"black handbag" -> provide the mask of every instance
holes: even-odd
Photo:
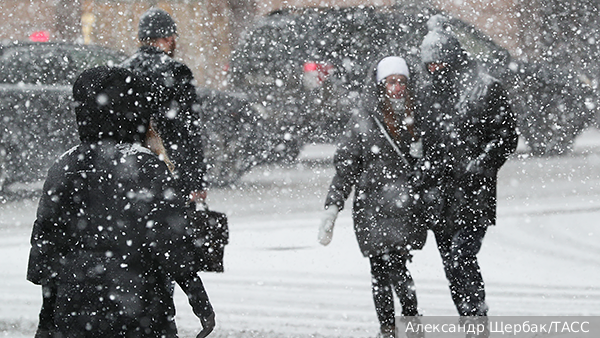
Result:
[[[210,210],[206,204],[197,205],[193,203],[188,207],[188,215],[190,222],[193,237],[197,247],[200,249],[200,254],[203,260],[203,271],[210,272],[224,272],[224,249],[228,242],[229,235],[227,215],[216,211]]]

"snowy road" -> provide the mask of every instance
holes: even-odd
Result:
[[[217,313],[218,327],[214,337],[374,337],[378,328],[371,297],[368,261],[360,255],[353,232],[349,209],[341,212],[330,247],[317,245],[316,236],[322,205],[333,171],[330,164],[304,161],[292,167],[261,167],[248,174],[237,188],[213,190],[209,194],[209,203],[213,209],[227,212],[230,219],[230,244],[226,249],[226,272],[222,274],[204,274],[204,280]],[[573,156],[548,159],[513,157],[500,172],[499,187],[498,225],[488,231],[479,257],[487,287],[490,316],[518,315],[600,315],[600,148],[589,151],[582,150],[589,145],[586,138]],[[35,200],[0,205],[0,336],[17,337],[32,336],[40,303],[40,288],[25,281],[29,234],[35,211]],[[449,316],[455,314],[433,238],[429,236],[425,249],[416,253],[409,267],[415,279],[422,314]],[[178,323],[183,337],[189,337],[199,326],[180,290],[175,296],[178,306]],[[596,130],[590,137],[600,139]]]

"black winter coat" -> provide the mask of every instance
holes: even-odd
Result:
[[[429,182],[443,189],[443,197],[432,202],[444,206],[435,226],[451,225],[455,226],[468,225],[487,226],[496,224],[496,197],[497,173],[510,154],[515,151],[517,144],[516,121],[510,105],[507,93],[499,81],[489,75],[472,60],[458,68],[452,79],[453,91],[441,90],[430,84],[421,91],[424,111],[419,115],[425,118],[418,121],[419,127],[423,132],[424,158],[428,168],[423,175]],[[470,163],[478,166],[468,168]],[[430,210],[440,210],[433,206]]]
[[[186,65],[175,60],[159,48],[150,46],[141,46],[137,53],[120,65],[136,72],[150,82],[157,97],[159,107],[154,117],[158,130],[164,142],[170,158],[176,166],[176,173],[181,179],[186,194],[195,191],[205,190],[205,179],[206,169],[202,141],[202,118],[192,72]]]
[[[411,137],[406,130],[401,136],[401,141],[394,141],[409,164],[405,163],[386,138],[374,119],[378,119],[383,124],[383,118],[377,93],[374,71],[368,82],[361,108],[351,117],[340,139],[334,159],[336,174],[332,180],[324,206],[337,205],[341,210],[353,187],[355,191],[353,206],[354,229],[360,249],[364,256],[374,256],[393,251],[405,252],[411,249],[422,249],[426,239],[426,229],[420,225],[416,213],[415,190],[410,181],[416,161],[409,153]]]
[[[201,260],[193,254],[198,251],[188,235],[183,200],[165,164],[147,149],[136,145],[104,140],[97,143],[77,146],[62,156],[50,169],[44,187],[32,233],[27,280],[53,291],[56,297],[53,309],[54,326],[64,337],[161,337],[176,337],[177,333],[174,320],[175,310],[172,295],[173,281],[177,282],[185,292],[196,315],[206,317],[213,311],[198,273],[201,269]]]

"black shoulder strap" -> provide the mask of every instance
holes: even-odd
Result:
[[[382,133],[395,151],[400,157],[406,166],[410,166],[410,164],[402,153],[398,146],[393,140],[381,122],[375,117],[373,117],[373,118],[380,129]]]

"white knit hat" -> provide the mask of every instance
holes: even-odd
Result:
[[[409,78],[409,70],[406,61],[402,57],[394,56],[390,56],[384,58],[378,63],[376,77],[378,83],[388,76],[396,74],[399,75],[403,75]]]

